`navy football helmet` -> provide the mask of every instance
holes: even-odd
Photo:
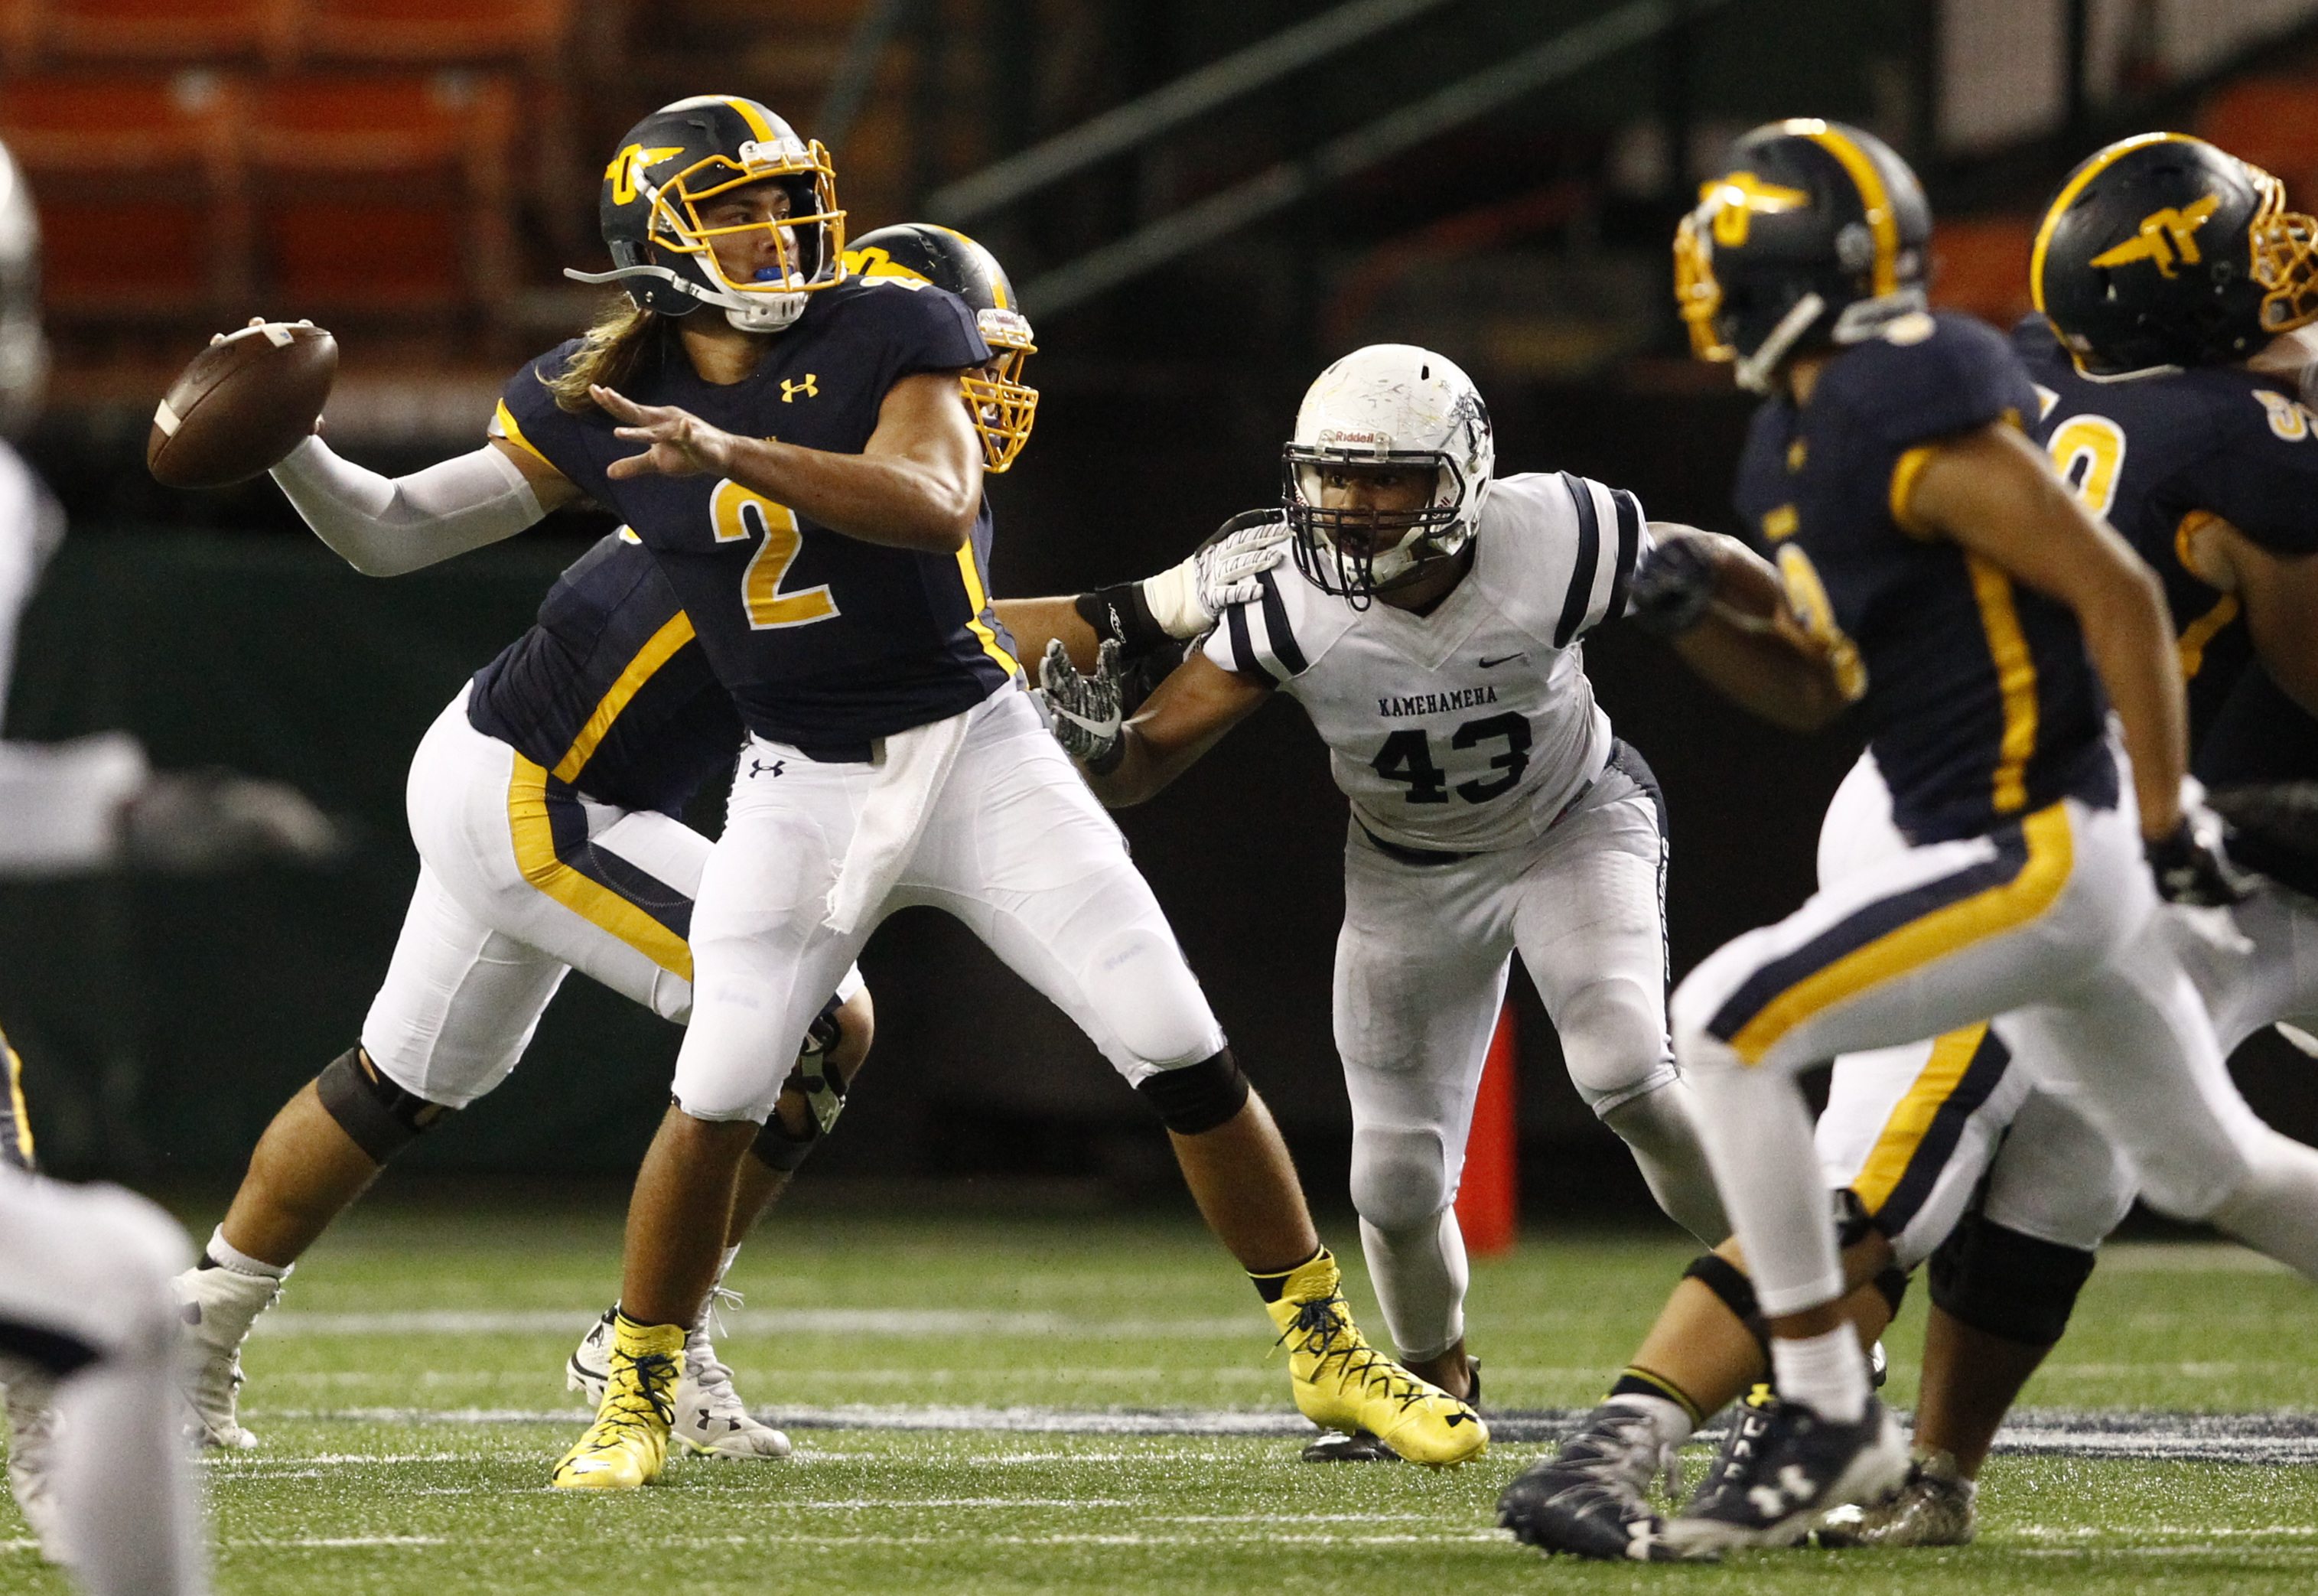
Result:
[[[1738,382],[1751,391],[1766,392],[1787,361],[1802,351],[1863,341],[1898,316],[1924,310],[1931,224],[1929,207],[1912,169],[1882,140],[1861,130],[1817,119],[1795,119],[1758,127],[1737,141],[1717,176],[1702,185],[1700,203],[1679,225],[1674,246],[1676,299],[1698,359],[1734,363]]]
[[[849,275],[927,283],[957,295],[975,312],[978,330],[995,356],[991,365],[966,372],[960,379],[967,406],[983,443],[986,472],[998,474],[1009,469],[1031,434],[1038,394],[1020,380],[1027,356],[1036,352],[1032,330],[1002,266],[985,248],[960,232],[931,223],[903,223],[882,228],[863,236],[844,256]]]
[[[2283,184],[2270,175],[2194,136],[2154,131],[2112,143],[2086,160],[2061,185],[2043,220],[2030,257],[2032,297],[2080,369],[2096,374],[2226,362],[2253,354],[2274,335],[2318,320],[2318,221],[2286,209]]]
[[[808,294],[842,280],[845,213],[837,203],[833,167],[823,146],[801,140],[786,122],[755,100],[704,95],[663,106],[629,130],[605,173],[599,204],[599,224],[615,266],[608,274],[566,270],[566,275],[588,283],[618,283],[642,308],[681,317],[705,303],[722,308],[733,326],[749,332],[778,332],[802,315]],[[703,218],[704,206],[718,195],[770,180],[789,194],[788,213],[776,220],[711,227]],[[715,243],[727,235],[767,232],[774,245],[774,262],[741,282],[732,276],[716,255]]]

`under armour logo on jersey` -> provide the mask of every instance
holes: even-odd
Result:
[[[768,765],[752,757],[750,762],[750,775],[752,779],[759,775],[768,775],[777,778],[783,774],[785,770],[785,761],[777,760]]]
[[[2164,277],[2173,278],[2177,263],[2197,264],[2202,257],[2193,237],[2219,207],[2219,195],[2211,194],[2184,208],[2164,207],[2142,220],[2135,236],[2092,258],[2088,265],[2096,267],[2117,266],[2144,258],[2152,261]]]
[[[791,403],[799,393],[810,398],[818,397],[817,374],[808,373],[801,383],[786,379],[781,379],[782,399],[784,403]]]

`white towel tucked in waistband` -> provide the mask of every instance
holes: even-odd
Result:
[[[966,735],[973,710],[909,730],[882,739],[882,761],[827,901],[826,923],[841,933],[851,933],[884,903],[913,851],[932,805],[944,786]]]

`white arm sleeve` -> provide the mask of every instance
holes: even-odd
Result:
[[[141,745],[125,733],[102,733],[60,744],[0,743],[0,879],[84,873],[116,863],[122,851],[121,807],[145,786],[150,773]]]
[[[337,456],[319,437],[313,435],[272,469],[273,477],[317,536],[358,571],[375,577],[402,574],[508,537],[536,523],[545,513],[518,465],[491,445],[393,480]]]

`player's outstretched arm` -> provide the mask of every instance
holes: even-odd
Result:
[[[358,571],[373,576],[399,576],[513,536],[537,523],[549,510],[576,502],[581,495],[577,487],[536,455],[499,440],[406,476],[391,480],[335,455],[317,432],[270,469],[274,479],[318,537]]]
[[[2318,555],[2286,555],[2268,549],[2221,518],[2208,515],[2188,530],[2182,540],[2191,568],[2201,580],[2239,597],[2258,659],[2275,682],[2309,713],[2318,716]]]
[[[1196,651],[1159,685],[1136,717],[1119,728],[1116,743],[1108,753],[1091,762],[1082,757],[1081,767],[1096,795],[1110,807],[1130,807],[1155,796],[1195,762],[1227,732],[1263,703],[1272,690],[1226,670]]]
[[[1653,546],[1633,579],[1628,619],[1665,638],[1687,664],[1725,697],[1776,725],[1798,732],[1816,731],[1833,721],[1851,700],[1826,644],[1810,635],[1790,608],[1776,571],[1733,537],[1673,524],[1652,523]]]
[[[1209,631],[1227,607],[1258,600],[1261,574],[1289,558],[1291,537],[1284,522],[1272,522],[1214,537],[1182,562],[1154,576],[1074,596],[997,600],[993,609],[1016,638],[1023,658],[1043,658],[1050,642],[1062,641],[1071,663],[1081,672],[1095,669],[1101,642],[1117,639],[1122,658],[1129,663],[1171,642],[1189,642]]]
[[[641,406],[608,388],[591,387],[591,398],[621,425],[616,436],[646,446],[642,453],[611,463],[606,474],[618,480],[645,475],[718,474],[790,508],[816,523],[867,543],[943,555],[955,553],[970,537],[980,508],[983,452],[967,412],[958,401],[958,372],[927,372],[905,376],[894,383],[882,401],[877,425],[860,455],[840,454],[728,433],[677,407]]]
[[[2016,580],[2067,605],[2075,613],[2089,654],[2123,725],[2146,839],[2171,838],[2182,825],[2180,787],[2186,763],[2187,710],[2170,618],[2159,579],[2113,529],[2081,505],[2034,443],[2010,426],[1998,421],[1935,446],[1900,510],[1903,524],[1950,540]]]

